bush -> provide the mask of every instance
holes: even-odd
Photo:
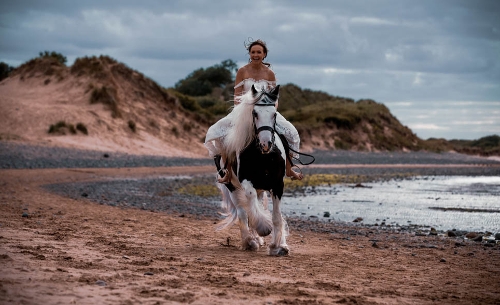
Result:
[[[101,103],[107,106],[111,110],[113,118],[121,118],[121,113],[119,110],[117,101],[116,96],[116,89],[104,86],[99,89],[97,88],[93,89],[90,99],[90,103],[93,104],[97,103]]]
[[[83,123],[78,123],[77,122],[76,129],[86,135],[88,135],[88,131],[86,127]]]
[[[191,73],[184,79],[176,83],[175,89],[181,93],[192,96],[202,96],[210,94],[214,88],[218,87],[221,88],[225,88],[227,84],[233,83],[233,72],[237,71],[237,66],[235,62],[229,59],[223,61],[219,64],[206,68],[207,69],[201,68],[196,70]]]
[[[11,66],[10,66],[4,62],[0,62],[0,81],[1,81],[9,76],[11,72],[14,68]]]
[[[60,53],[58,53],[54,51],[51,52],[47,51],[43,51],[45,52],[40,52],[39,55],[40,58],[54,58],[60,63],[63,65],[66,65],[67,59],[65,56]]]
[[[132,132],[136,133],[136,123],[134,121],[130,120],[128,122],[128,126],[131,130]]]
[[[66,131],[68,131],[72,134],[76,134],[77,132],[75,127],[73,124],[69,124],[64,121],[60,121],[55,124],[50,125],[48,132],[50,134],[58,134],[65,135],[66,133]]]

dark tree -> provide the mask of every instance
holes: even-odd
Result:
[[[12,66],[10,66],[4,62],[0,62],[0,81],[1,81],[9,76],[11,71],[14,69]]]
[[[191,73],[185,78],[176,83],[175,88],[178,91],[184,94],[192,96],[202,96],[210,94],[214,88],[225,88],[227,84],[234,82],[234,72],[236,71],[237,67],[236,63],[229,59],[223,61],[219,64],[206,68],[207,69],[201,68],[196,70]]]

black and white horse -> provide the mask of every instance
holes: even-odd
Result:
[[[253,85],[251,90],[241,97],[240,103],[234,107],[230,115],[232,122],[231,128],[223,141],[226,157],[232,165],[231,182],[227,184],[218,184],[223,194],[222,206],[227,210],[226,217],[219,226],[219,230],[227,227],[235,222],[239,223],[242,239],[243,248],[247,250],[256,250],[263,245],[263,237],[271,234],[271,241],[269,247],[269,254],[279,256],[288,254],[289,250],[286,240],[288,229],[286,222],[281,213],[280,204],[284,189],[284,182],[287,152],[280,137],[275,131],[276,119],[276,105],[279,93],[279,85],[273,89],[258,91]],[[266,191],[270,193],[273,205],[272,216],[267,208],[267,200],[263,200]],[[219,170],[224,166],[222,161],[216,159],[216,164]]]

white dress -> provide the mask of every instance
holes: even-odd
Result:
[[[208,151],[210,157],[220,154],[222,142],[221,140],[227,135],[229,130],[233,125],[231,113],[229,113],[226,117],[222,118],[209,128],[207,132],[204,144]],[[285,136],[290,147],[295,151],[299,151],[300,141],[299,135],[295,127],[278,112],[277,111],[276,126],[276,132]],[[253,84],[257,90],[274,88],[277,82],[273,81],[261,80],[257,81],[251,78],[248,78],[237,84],[234,88],[235,89],[243,86],[243,94],[249,91]],[[291,152],[293,157],[298,158],[299,156],[297,153]],[[238,100],[238,96],[234,99]]]

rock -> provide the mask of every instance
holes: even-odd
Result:
[[[450,237],[455,237],[458,235],[454,232],[456,231],[447,231],[447,236]]]
[[[97,280],[95,283],[96,285],[101,286],[107,286],[107,283],[105,281],[101,280]]]
[[[28,218],[29,216],[29,214],[27,212],[23,212],[22,217],[24,218]]]
[[[483,238],[483,236],[481,235],[478,236],[473,239],[473,241],[478,242],[482,242]]]
[[[440,261],[441,262],[446,262],[446,259],[445,258],[441,258]]]
[[[466,234],[465,237],[467,237],[469,239],[473,239],[477,237],[478,237],[478,233],[474,232],[470,232]]]
[[[496,233],[495,236],[495,240],[500,240],[500,233]]]
[[[455,247],[460,247],[465,246],[465,244],[461,242],[456,242],[455,245]]]
[[[417,231],[416,233],[415,231],[415,236],[425,236],[428,234],[425,234],[425,233],[421,231]]]
[[[103,155],[104,158],[109,158],[109,154],[106,153],[104,154]]]
[[[242,275],[245,277],[252,275],[248,272],[246,272]]]
[[[151,276],[155,274],[152,272],[145,272],[144,275]]]
[[[375,242],[373,242],[372,247],[376,248],[380,248],[379,245]]]
[[[484,247],[493,247],[496,245],[492,243],[486,243],[485,245],[484,243]]]
[[[323,217],[327,217],[326,218],[330,217],[330,212],[324,212]]]
[[[357,218],[352,221],[355,222],[362,222],[363,220],[363,218],[361,217],[357,217]]]
[[[81,194],[82,197],[88,197],[88,194],[84,192],[84,193]]]
[[[436,229],[432,227],[431,228],[429,234],[430,235],[438,235],[438,233]]]

